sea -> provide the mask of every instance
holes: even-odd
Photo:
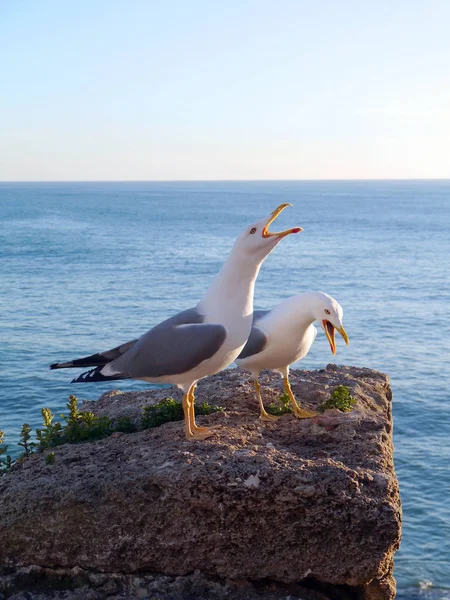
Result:
[[[368,367],[388,373],[393,389],[395,463],[403,504],[403,541],[394,561],[399,600],[449,600],[450,592],[450,180],[418,181],[327,181],[0,183],[0,425],[12,455],[18,455],[18,432],[25,421],[34,428],[41,423],[40,407],[48,407],[56,414],[64,412],[68,394],[75,393],[81,398],[96,399],[105,391],[119,387],[116,382],[70,386],[73,371],[49,371],[49,364],[108,349],[138,336],[173,313],[195,305],[223,263],[239,231],[285,202],[293,204],[278,217],[275,229],[301,226],[305,231],[283,239],[262,266],[255,290],[255,308],[271,308],[283,299],[306,290],[323,290],[337,299],[344,308],[344,324],[351,340],[348,349],[338,335],[338,356],[333,357],[322,331],[300,367],[319,370],[331,362]],[[143,382],[119,382],[122,391],[147,388]]]

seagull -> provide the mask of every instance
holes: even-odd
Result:
[[[285,299],[272,310],[254,311],[252,329],[247,343],[235,362],[241,368],[251,373],[256,394],[260,407],[260,420],[265,421],[276,421],[278,417],[267,413],[262,402],[258,378],[261,370],[265,369],[277,371],[283,377],[285,390],[290,400],[294,415],[299,418],[309,418],[317,415],[317,413],[300,408],[291,389],[289,378],[289,366],[307,355],[317,335],[317,330],[313,323],[317,320],[321,325],[329,342],[332,353],[336,355],[335,330],[339,332],[348,346],[349,341],[348,336],[342,324],[343,310],[339,303],[328,294],[321,292],[307,292]]]
[[[299,226],[280,232],[269,232],[269,226],[290,203],[282,203],[270,215],[246,227],[236,240],[226,261],[199,303],[194,307],[183,311],[158,324],[139,338],[109,350],[71,361],[49,365],[51,369],[82,367],[95,367],[74,379],[71,383],[92,382],[127,379],[135,379],[153,383],[173,383],[183,390],[183,404],[186,438],[190,440],[202,440],[213,435],[213,428],[197,427],[194,412],[194,392],[197,381],[225,369],[236,359],[247,342],[252,325],[254,285],[263,261],[285,236],[303,231]]]

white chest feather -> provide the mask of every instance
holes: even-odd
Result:
[[[268,336],[268,341],[266,346],[262,352],[254,358],[259,358],[259,362],[263,365],[262,368],[279,368],[284,367],[304,358],[309,351],[317,333],[316,329],[313,325],[309,325],[304,331],[300,332],[293,327],[280,329],[274,335],[267,332]]]

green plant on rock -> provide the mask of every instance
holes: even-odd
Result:
[[[21,461],[32,454],[37,452],[41,453],[48,449],[54,448],[65,443],[74,443],[97,440],[107,437],[116,431],[127,433],[135,432],[139,429],[129,416],[124,416],[114,419],[104,416],[98,416],[90,411],[78,411],[78,400],[75,396],[70,395],[67,403],[68,415],[60,414],[63,424],[59,421],[55,421],[55,416],[49,408],[42,408],[41,413],[43,421],[43,427],[36,429],[36,437],[37,443],[31,441],[31,427],[26,422],[22,425],[19,445],[24,449],[18,460]],[[182,405],[171,398],[167,398],[156,405],[143,407],[142,422],[142,429],[156,427],[166,422],[182,420],[184,416]],[[0,430],[0,476],[10,471],[13,463],[11,456],[6,455],[8,446],[4,445],[4,432]],[[195,415],[207,415],[224,409],[218,406],[211,406],[205,402],[195,407]],[[52,465],[55,461],[55,452],[48,452],[44,457],[45,465]]]
[[[184,415],[183,408],[181,403],[176,401],[171,397],[169,397],[161,401],[154,405],[148,405],[143,407],[141,422],[142,428],[145,429],[156,427],[167,422],[183,420]]]
[[[110,435],[114,430],[113,424],[111,419],[105,416],[98,417],[92,411],[78,411],[78,399],[71,394],[66,405],[69,411],[68,417],[62,414],[61,417],[66,421],[66,425],[63,429],[63,436],[64,442],[75,443],[84,441],[101,439]]]
[[[284,414],[291,413],[292,411],[290,404],[290,400],[288,394],[284,392],[278,399],[277,403],[271,403],[267,409],[268,413],[276,416],[280,416]]]
[[[49,452],[45,457],[45,463],[46,465],[50,465],[55,463],[55,453],[53,452]]]
[[[31,436],[31,427],[26,422],[22,426],[20,434],[20,439],[21,441],[17,444],[24,449],[20,457],[21,459],[25,457],[29,456],[35,451],[36,445],[34,442],[30,442]]]
[[[343,412],[347,412],[351,411],[356,403],[356,399],[350,395],[350,387],[342,385],[338,385],[331,393],[329,398],[318,406],[318,411],[323,412],[328,409],[333,409],[335,408]]]
[[[137,431],[137,427],[129,416],[121,416],[114,420],[114,427],[115,431],[126,433],[132,433]]]
[[[69,416],[66,418],[65,415],[61,415],[62,417],[63,418],[67,420],[68,423],[72,423],[76,422],[79,416],[78,405],[78,399],[73,395],[69,395],[68,401],[66,404],[67,409],[68,407],[69,412]]]
[[[53,423],[54,416],[49,408],[42,408],[41,412],[43,419],[43,423],[44,427],[41,429],[36,429],[36,437],[39,443],[39,450],[41,451],[46,448],[56,446],[64,443],[62,427],[60,422]]]
[[[38,440],[40,451],[60,445],[64,443],[75,443],[84,441],[101,439],[110,435],[114,430],[112,422],[107,416],[99,417],[89,411],[78,411],[78,399],[71,394],[66,405],[69,411],[68,416],[61,414],[61,418],[66,422],[65,426],[62,426],[60,422],[53,422],[54,416],[48,408],[43,408],[41,412],[43,417],[44,425],[44,429],[36,429],[36,436]]]
[[[109,436],[113,432],[112,421],[107,417],[98,417],[93,413],[89,411],[79,413],[77,420],[68,423],[64,429],[64,442],[74,443],[92,440],[97,440]]]
[[[6,473],[10,472],[12,465],[12,459],[10,455],[6,455],[8,449],[8,445],[4,445],[4,432],[0,429],[0,476]]]
[[[180,421],[184,419],[184,414],[182,404],[171,397],[169,397],[153,405],[144,406],[141,421],[141,425],[143,429],[157,427],[167,422]],[[210,405],[205,402],[199,405],[195,405],[195,412],[196,416],[203,415],[207,415],[224,410],[224,408],[214,405]]]
[[[195,415],[199,416],[212,414],[216,412],[223,412],[225,411],[225,407],[220,406],[216,405],[210,405],[206,402],[205,401],[201,404],[197,405],[195,405]]]

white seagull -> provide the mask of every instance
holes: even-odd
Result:
[[[186,438],[195,440],[204,439],[213,434],[212,428],[198,427],[195,422],[194,409],[194,389],[200,379],[223,370],[235,360],[247,342],[252,325],[254,286],[261,264],[282,238],[292,233],[298,233],[302,229],[297,227],[276,233],[269,231],[269,226],[290,203],[282,203],[270,215],[245,228],[235,242],[226,262],[199,303],[195,307],[177,314],[157,325],[139,338],[110,350],[68,362],[52,364],[49,368],[96,367],[74,379],[72,383],[128,379],[136,379],[148,382],[175,384],[184,391],[183,402]]]
[[[335,299],[323,292],[307,292],[288,298],[271,310],[254,312],[252,330],[246,345],[235,362],[241,368],[252,373],[255,390],[260,406],[260,419],[264,421],[274,421],[279,418],[267,413],[262,402],[258,378],[261,370],[265,369],[277,371],[283,377],[285,390],[289,397],[294,415],[299,418],[306,418],[317,416],[314,412],[300,408],[292,392],[289,381],[289,366],[307,355],[317,335],[317,330],[313,323],[319,321],[328,339],[333,355],[336,354],[335,329],[338,331],[348,346],[349,340],[342,323],[343,309]]]

